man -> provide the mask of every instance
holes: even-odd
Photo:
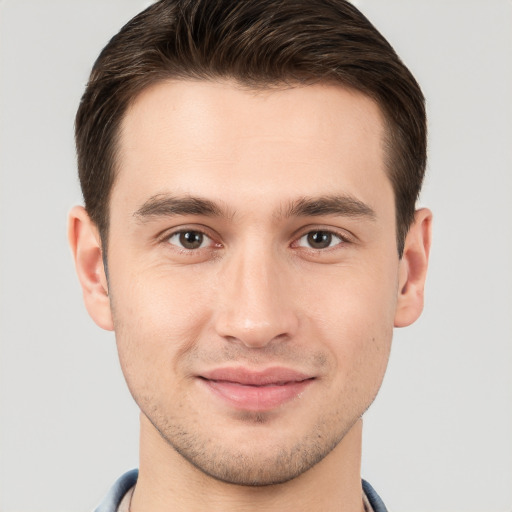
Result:
[[[431,212],[415,209],[426,162],[426,132],[423,96],[415,80],[377,30],[352,5],[341,0],[161,0],[133,19],[110,41],[97,60],[77,114],[76,133],[79,173],[86,206],[70,213],[69,236],[88,312],[100,327],[115,331],[121,365],[130,390],[141,411],[140,467],[119,479],[98,511],[303,510],[359,512],[386,510],[376,493],[360,476],[362,415],[375,398],[387,365],[393,328],[411,324],[421,314],[430,240]]]

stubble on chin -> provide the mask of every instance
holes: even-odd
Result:
[[[305,473],[328,455],[343,439],[360,417],[356,415],[355,419],[341,427],[339,423],[333,426],[334,418],[320,418],[316,426],[292,442],[267,442],[264,446],[256,442],[251,442],[250,429],[271,428],[272,420],[269,415],[262,413],[245,412],[240,415],[240,420],[246,424],[248,442],[244,445],[233,443],[229,432],[224,432],[217,439],[208,433],[208,420],[199,429],[185,426],[177,422],[171,422],[163,418],[159,414],[153,415],[153,419],[148,418],[160,437],[180,458],[193,466],[205,475],[219,481],[235,485],[259,487],[285,483]]]

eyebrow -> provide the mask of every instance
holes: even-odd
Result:
[[[185,215],[191,215],[217,217],[224,215],[224,213],[219,206],[212,201],[206,199],[195,197],[177,197],[165,194],[158,194],[148,199],[133,215],[142,221],[148,220],[154,217],[159,217]]]
[[[292,202],[284,212],[284,217],[319,216],[330,215],[348,217],[356,217],[367,218],[374,221],[377,213],[368,205],[356,198],[350,195],[330,195],[313,198],[308,198],[304,197]]]
[[[315,217],[332,215],[336,216],[375,219],[376,215],[374,210],[365,203],[350,195],[331,195],[308,198],[303,197],[291,202],[284,208],[277,212],[277,217]],[[143,222],[155,217],[161,217],[185,215],[216,217],[228,216],[226,211],[213,201],[202,198],[190,196],[178,197],[166,194],[159,194],[149,198],[133,215]]]

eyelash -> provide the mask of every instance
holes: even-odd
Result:
[[[292,243],[292,247],[301,247],[309,251],[313,251],[317,253],[324,252],[331,250],[335,250],[338,246],[346,244],[352,241],[345,235],[331,229],[314,228],[316,229],[309,229],[305,232],[293,242]],[[320,233],[327,236],[330,244],[326,247],[315,248],[315,247],[300,245],[301,240],[312,235],[316,235],[320,234]],[[338,239],[338,242],[331,246],[330,243],[335,240],[332,239]]]
[[[327,229],[319,227],[314,229],[310,227],[291,242],[290,247],[299,249],[301,248],[310,252],[319,253],[326,252],[330,250],[335,250],[338,246],[352,243],[351,238],[345,234],[331,229]],[[183,254],[191,255],[205,249],[215,249],[223,247],[221,243],[215,242],[213,237],[205,230],[199,228],[181,229],[166,234],[162,238],[162,242],[166,243],[172,246]],[[180,246],[176,243],[171,243],[170,240],[174,237],[186,234],[191,233],[198,234],[210,240],[210,244],[206,247],[188,248]],[[339,241],[332,246],[317,248],[300,245],[300,241],[309,235],[321,233],[329,237],[329,243],[332,242],[332,238],[337,238]]]
[[[163,242],[173,246],[177,250],[184,254],[190,255],[198,252],[199,250],[221,248],[222,244],[214,242],[213,237],[204,230],[196,228],[192,229],[180,229],[176,231],[169,233],[162,237]],[[206,247],[190,248],[182,247],[175,243],[171,243],[170,241],[173,237],[183,235],[189,233],[198,234],[205,238],[210,240],[210,245]]]

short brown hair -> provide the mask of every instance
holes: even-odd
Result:
[[[424,98],[417,82],[390,45],[368,20],[351,3],[340,0],[160,0],[132,19],[109,42],[96,61],[76,116],[75,128],[79,175],[86,209],[100,231],[104,252],[107,246],[109,196],[116,176],[116,157],[120,124],[128,106],[145,87],[165,79],[231,79],[245,86],[256,88],[324,82],[333,82],[362,92],[378,102],[386,121],[387,170],[395,195],[398,251],[402,256],[405,237],[412,221],[426,166],[426,122]]]

